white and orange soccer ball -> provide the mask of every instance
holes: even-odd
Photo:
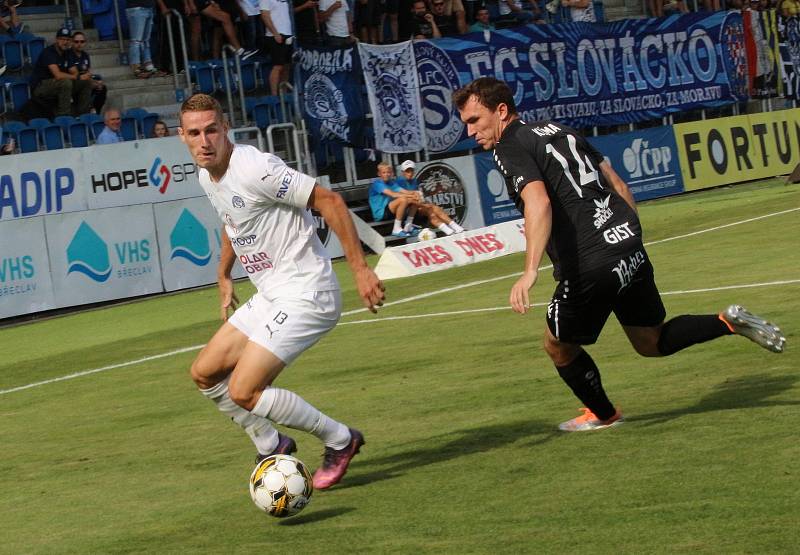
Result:
[[[427,241],[435,239],[437,237],[436,232],[428,228],[422,228],[419,232],[417,236],[420,241]]]
[[[251,497],[256,506],[270,515],[276,517],[287,517],[295,515],[304,509],[308,504],[313,493],[312,476],[305,464],[294,456],[280,454],[268,457],[259,462],[250,476],[249,487]]]

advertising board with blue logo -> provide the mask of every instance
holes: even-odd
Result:
[[[18,155],[4,157],[0,174],[0,222],[29,217],[84,210],[88,207],[87,190],[79,186],[82,177],[80,148]]]
[[[587,138],[591,144],[601,152],[609,161],[614,169],[626,183],[637,201],[677,194],[684,191],[677,146],[672,125],[624,133]]]
[[[71,306],[161,292],[162,288],[161,270],[158,255],[153,209],[151,204],[64,214],[45,218],[45,226],[55,300],[58,307]]]
[[[491,152],[484,152],[474,156],[475,168],[483,213],[483,217],[487,225],[491,225],[521,218],[522,214],[516,209],[514,202],[509,196],[504,177],[497,167]]]
[[[199,183],[197,169],[186,148],[177,136],[162,140],[96,146],[86,150],[86,155],[91,157],[84,165],[82,186],[86,188],[89,209],[147,203],[156,203],[204,195]]]
[[[162,271],[164,290],[169,291],[215,283],[217,279],[217,269],[220,257],[222,236],[219,218],[206,198],[202,197],[156,204],[153,208],[158,236],[158,249]],[[236,263],[232,271],[232,277],[239,278],[248,276],[241,265]]]
[[[45,244],[44,218],[28,218],[24,220],[11,222],[0,222],[0,318],[51,309],[55,307],[47,250],[41,247]]]

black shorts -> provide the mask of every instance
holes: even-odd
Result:
[[[287,65],[291,63],[292,55],[292,46],[286,44],[286,40],[290,37],[287,35],[281,35],[283,38],[283,42],[278,45],[273,36],[265,37],[267,50],[270,54],[273,65]]]
[[[363,3],[359,1],[356,6],[356,24],[357,28],[372,26],[377,26],[380,24],[381,14],[379,2],[381,0],[368,0]]]
[[[380,9],[382,13],[395,15],[399,13],[399,0],[382,0]]]
[[[561,342],[585,345],[595,344],[612,310],[621,325],[651,327],[662,323],[666,315],[654,278],[653,268],[645,251],[641,249],[605,267],[585,272],[578,276],[559,282],[547,310],[547,324],[552,334]]]

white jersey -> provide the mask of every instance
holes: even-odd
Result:
[[[291,169],[278,157],[247,145],[235,145],[227,171],[219,182],[213,183],[207,170],[199,169],[199,181],[211,203],[225,224],[225,229],[238,259],[260,293],[270,300],[282,297],[292,297],[309,292],[338,290],[339,286],[328,255],[318,238],[313,217],[306,207],[315,182],[314,178]]]

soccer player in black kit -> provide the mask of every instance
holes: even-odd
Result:
[[[573,129],[550,121],[525,123],[519,119],[510,88],[502,81],[484,76],[453,93],[453,99],[468,132],[486,150],[494,148],[494,160],[505,178],[508,190],[525,219],[526,255],[524,272],[512,288],[509,301],[514,311],[524,314],[530,306],[529,291],[537,280],[539,265],[545,249],[553,263],[557,285],[547,311],[544,347],[561,377],[585,406],[582,415],[558,425],[562,431],[589,431],[622,423],[622,414],[607,398],[596,364],[582,346],[595,343],[612,310],[638,354],[649,357],[666,356],[698,343],[735,333],[744,336],[776,354],[783,351],[785,339],[777,327],[734,304],[719,314],[678,316],[664,323],[666,312],[655,283],[653,269],[642,242],[642,232],[632,193],[604,157]]]

